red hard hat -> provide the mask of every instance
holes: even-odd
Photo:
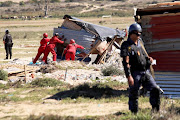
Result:
[[[42,35],[46,38],[49,36],[47,35],[49,34],[45,33]]]
[[[72,44],[76,42],[74,41],[76,40],[72,39],[70,40],[70,44]]]

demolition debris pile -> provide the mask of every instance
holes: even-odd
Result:
[[[9,82],[13,82],[22,81],[26,83],[29,83],[36,79],[43,78],[54,78],[58,80],[66,82],[72,85],[78,85],[87,82],[91,82],[94,80],[103,81],[109,78],[112,80],[116,80],[122,82],[126,82],[126,77],[125,79],[124,74],[120,75],[106,76],[103,75],[102,70],[107,68],[107,67],[112,65],[113,66],[121,71],[122,71],[120,55],[117,53],[112,56],[112,60],[103,64],[94,64],[88,63],[90,64],[85,64],[84,62],[76,61],[62,61],[58,62],[55,64],[35,65],[26,64],[30,62],[30,61],[19,59],[15,59],[9,63],[3,64],[0,65],[0,69],[1,69],[8,72],[8,80]]]

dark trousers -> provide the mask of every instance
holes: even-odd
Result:
[[[6,59],[8,59],[9,54],[10,56],[10,60],[12,56],[12,46],[5,43],[6,56]]]
[[[141,85],[144,87],[142,88],[148,89],[146,90],[150,91],[150,103],[152,106],[152,108],[156,108],[154,109],[159,110],[160,102],[160,95],[159,88],[156,83],[154,79],[150,73],[148,69],[147,71],[142,72],[138,71],[132,72],[132,76],[134,79],[134,85],[132,86],[128,86],[130,87],[129,96],[129,108],[131,111],[135,113],[138,112],[138,98],[139,90]]]

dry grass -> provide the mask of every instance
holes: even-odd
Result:
[[[18,3],[22,1],[27,2],[25,1],[30,1],[28,0],[1,0],[1,2],[9,1],[18,2]]]

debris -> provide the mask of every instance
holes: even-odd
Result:
[[[0,84],[3,84],[5,85],[9,82],[2,80],[0,80]]]

